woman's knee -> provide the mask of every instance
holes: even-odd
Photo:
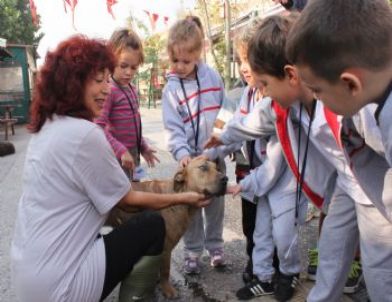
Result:
[[[144,214],[144,218],[151,229],[154,230],[159,237],[164,237],[166,232],[165,223],[164,219],[162,217],[159,212],[149,211],[147,211],[142,214]]]
[[[152,244],[148,252],[150,254],[158,254],[162,252],[163,248],[166,231],[164,219],[162,217],[159,212],[148,211],[144,213],[143,214],[146,226],[148,228],[150,235],[151,233]]]

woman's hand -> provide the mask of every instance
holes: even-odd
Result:
[[[210,138],[207,141],[204,146],[205,149],[207,149],[220,146],[221,145],[223,145],[223,142],[221,140],[219,135],[217,134],[212,134]]]
[[[180,167],[184,168],[185,167],[188,165],[191,160],[191,157],[190,156],[186,156],[182,158],[179,162]]]
[[[153,149],[150,148],[141,153],[141,154],[145,160],[149,168],[150,167],[155,167],[156,162],[157,163],[160,163],[160,161],[156,156],[155,154],[157,151]]]
[[[203,194],[198,193],[194,192],[186,192],[182,193],[177,193],[180,194],[181,194],[182,200],[186,203],[193,206],[200,207],[205,207],[209,205],[211,201],[211,199],[209,199]]]
[[[242,188],[240,184],[235,185],[227,186],[226,193],[228,194],[232,194],[234,198],[235,197],[242,191]]]
[[[121,164],[125,169],[134,170],[135,166],[134,160],[131,154],[127,151],[121,156]]]

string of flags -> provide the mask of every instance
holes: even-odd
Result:
[[[112,17],[114,20],[115,18],[115,17],[112,10],[112,6],[116,4],[118,2],[115,0],[107,0],[106,2],[107,6],[107,10]]]
[[[29,0],[30,9],[32,18],[32,21],[34,25],[38,25],[39,19],[38,21],[37,9],[35,4],[33,0]]]
[[[147,15],[149,19],[152,30],[154,31],[157,23],[160,18],[166,26],[168,25],[169,17],[145,10],[144,11]],[[67,14],[68,12],[67,8],[70,9],[72,16],[72,23],[75,28],[74,21],[75,9],[78,3],[78,0],[63,0],[64,9]],[[34,0],[29,0],[30,9],[31,13],[32,19],[33,24],[37,26],[39,24],[39,20],[37,12],[37,8],[35,4]],[[114,20],[115,16],[112,9],[113,6],[118,3],[118,0],[101,0],[106,2],[107,12],[111,15]]]
[[[158,19],[161,17],[159,14],[153,13],[146,10],[143,11],[147,14],[147,15],[149,18],[150,24],[153,31],[155,30]],[[170,19],[166,16],[163,16],[163,23],[166,25],[168,25],[168,20]]]

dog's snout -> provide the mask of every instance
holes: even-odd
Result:
[[[223,183],[227,183],[228,181],[228,177],[227,176],[223,176],[221,179],[222,184]]]

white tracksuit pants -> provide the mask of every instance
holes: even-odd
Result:
[[[256,222],[255,230],[253,236],[255,244],[252,257],[253,261],[253,273],[262,281],[270,281],[275,271],[272,265],[273,261],[274,248],[277,247],[278,255],[280,262],[280,271],[287,275],[299,274],[301,270],[301,264],[298,243],[298,226],[295,225],[296,185],[295,181],[289,169],[288,168],[268,195],[260,199],[257,205]],[[307,200],[302,196],[299,207],[298,216],[300,226],[304,221],[307,208]]]
[[[354,257],[359,239],[361,251],[361,261],[366,284],[371,301],[376,302],[392,302],[392,224],[386,220],[374,206],[356,203],[341,189],[337,186],[330,204],[328,212],[323,224],[319,241],[319,261],[315,285],[311,290],[307,298],[307,302],[334,302],[340,300],[350,267]]]

